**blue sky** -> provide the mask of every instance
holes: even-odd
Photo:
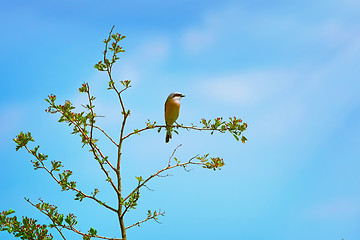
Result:
[[[78,216],[79,228],[85,231],[94,226],[101,235],[119,236],[116,217],[89,201],[75,202],[73,193],[61,191],[44,172],[31,170],[30,156],[23,151],[16,152],[12,138],[21,131],[31,131],[42,152],[48,154],[50,159],[61,160],[66,168],[72,169],[79,186],[89,193],[95,187],[100,188],[99,197],[110,203],[115,203],[114,195],[106,185],[105,179],[86,149],[81,149],[78,137],[68,134],[72,131],[65,125],[58,124],[56,116],[45,114],[46,103],[43,99],[51,93],[58,95],[59,101],[70,100],[78,107],[85,100],[77,91],[83,82],[89,82],[91,91],[97,98],[95,103],[98,114],[106,116],[98,121],[114,138],[118,135],[120,124],[120,109],[114,94],[106,90],[106,76],[92,67],[100,60],[104,39],[113,24],[116,31],[128,37],[122,42],[125,50],[114,73],[116,80],[132,79],[132,87],[125,95],[126,106],[132,110],[126,131],[142,127],[148,119],[163,123],[163,104],[169,92],[178,91],[185,94],[178,123],[196,124],[203,118],[239,116],[250,126],[245,134],[249,141],[245,144],[238,143],[231,135],[182,131],[165,145],[163,132],[149,131],[126,142],[122,169],[125,189],[130,190],[136,183],[134,176],[147,176],[165,166],[174,148],[182,144],[177,153],[177,159],[185,160],[195,155],[208,153],[224,158],[226,165],[219,173],[196,168],[188,173],[180,169],[171,172],[172,177],[155,179],[149,186],[155,191],[144,190],[137,210],[130,211],[126,226],[144,218],[148,209],[167,211],[160,224],[150,222],[128,231],[128,239],[331,239],[359,239],[360,209],[360,152],[359,148],[360,120],[360,31],[360,2],[355,0],[275,1],[131,1],[31,1],[14,1],[2,2],[0,13],[1,36],[0,41],[0,77],[2,87],[0,97],[0,184],[1,189],[0,210],[14,209],[19,217],[24,215],[46,221],[35,209],[24,201],[23,197],[28,197],[34,201],[40,197],[46,201],[59,206],[60,211],[73,213]],[[105,139],[100,138],[100,144],[112,159],[114,150]],[[1,232],[0,239],[14,239],[11,235]]]

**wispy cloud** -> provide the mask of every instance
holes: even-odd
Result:
[[[347,44],[343,46],[327,60],[316,65],[303,68],[300,63],[296,70],[286,69],[269,70],[259,69],[246,72],[237,72],[216,76],[206,75],[195,84],[196,91],[204,97],[212,96],[210,101],[219,102],[227,106],[239,108],[255,109],[256,118],[258,122],[255,122],[257,133],[261,134],[263,140],[270,136],[274,137],[297,136],[305,134],[311,134],[311,130],[300,127],[306,125],[321,129],[323,125],[330,118],[334,124],[341,121],[349,111],[358,105],[358,92],[360,88],[358,84],[358,73],[354,70],[360,55],[360,44],[357,38]]]
[[[194,86],[199,90],[197,91],[205,95],[209,95],[216,101],[220,100],[227,104],[241,106],[241,105],[248,106],[253,106],[272,98],[284,91],[291,89],[295,76],[289,72],[258,70],[260,71],[252,71],[230,75],[216,76],[209,76],[199,80],[198,85]]]
[[[113,78],[121,80],[132,80],[132,86],[135,86],[145,79],[151,73],[153,69],[157,69],[161,67],[168,59],[170,57],[172,48],[171,49],[172,44],[169,38],[166,34],[158,34],[156,35],[152,35],[146,36],[148,40],[141,41],[141,43],[137,45],[132,45],[131,51],[127,51],[126,54],[117,65],[113,72]]]
[[[15,134],[14,136],[10,136],[9,134],[13,134],[13,132],[21,126],[22,120],[25,117],[26,111],[23,107],[15,104],[10,104],[0,108],[0,143],[8,143],[11,138],[15,137]]]
[[[216,44],[218,40],[222,38],[225,32],[234,32],[232,31],[228,31],[232,24],[236,24],[239,20],[241,14],[239,13],[240,9],[238,6],[231,6],[233,7],[228,7],[215,11],[209,11],[204,13],[200,21],[189,27],[183,30],[181,38],[182,46],[187,52],[196,53],[201,52],[212,47]]]
[[[142,45],[137,46],[136,55],[137,59],[142,58],[150,59],[153,61],[164,61],[169,57],[170,51],[170,42],[168,38],[164,35],[160,36],[153,37],[149,36],[149,40],[145,41]]]
[[[305,218],[309,220],[338,220],[351,219],[360,216],[360,206],[357,199],[347,198],[336,198],[332,199],[329,199],[323,202],[311,206],[306,210],[302,213],[300,215],[301,218]]]
[[[327,45],[332,46],[346,43],[346,42],[359,35],[358,27],[357,23],[348,22],[334,14],[334,16],[330,14],[325,17],[318,20],[306,20],[301,13],[290,15],[285,13],[281,15],[275,11],[254,11],[254,9],[245,9],[242,5],[235,3],[230,3],[216,9],[203,12],[202,17],[199,21],[194,23],[183,30],[181,38],[183,48],[188,52],[193,53],[201,53],[207,50],[217,48],[227,41],[237,41],[241,44],[249,39],[260,39],[265,42],[273,39],[277,42],[286,41],[300,41],[308,43],[317,43],[321,42],[322,46]],[[352,6],[360,6],[356,1],[348,0],[341,6],[347,10],[351,10]]]

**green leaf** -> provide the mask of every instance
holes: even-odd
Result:
[[[136,177],[138,176],[134,177],[140,182],[144,181],[143,180],[142,176]]]
[[[29,141],[33,141],[34,143],[34,139],[32,137],[30,132],[26,133],[21,132],[13,139],[16,144],[17,144],[16,148],[16,152],[17,151],[21,148],[27,145]]]
[[[93,229],[95,228],[90,228],[89,233],[91,236],[95,236],[97,234],[97,230]]]
[[[233,135],[237,141],[239,141],[239,137],[237,135],[233,134]]]

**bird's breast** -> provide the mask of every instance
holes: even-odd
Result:
[[[180,101],[179,100],[171,99],[165,103],[165,118],[166,124],[172,126],[174,122],[175,122],[179,115],[180,103]]]

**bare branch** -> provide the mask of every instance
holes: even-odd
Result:
[[[155,191],[151,189],[146,185],[143,186],[145,187],[150,191]]]
[[[188,169],[187,170],[186,165],[181,166],[183,167],[186,172],[189,172],[193,169]]]
[[[118,147],[118,145],[105,131],[99,127],[95,125],[93,125],[93,127],[101,131],[110,141]]]
[[[177,146],[174,150],[170,157],[169,156],[168,166],[170,166],[170,163],[171,159],[174,155],[177,149],[181,146],[183,145],[181,144]]]
[[[167,177],[172,176],[174,175],[167,174],[165,175],[157,175],[157,177]]]

